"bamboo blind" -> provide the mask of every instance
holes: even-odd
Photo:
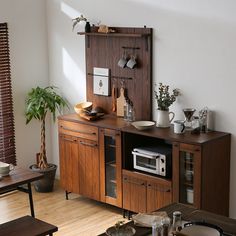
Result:
[[[0,161],[8,163],[16,164],[15,144],[14,123],[13,109],[12,92],[11,81],[10,60],[9,47],[8,32],[8,28],[7,23],[0,23]]]

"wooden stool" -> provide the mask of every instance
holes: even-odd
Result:
[[[32,217],[30,216],[25,216],[20,218],[1,224],[0,225],[0,235],[3,236],[43,236],[48,235],[52,236],[54,232],[58,231],[57,227],[53,225]]]

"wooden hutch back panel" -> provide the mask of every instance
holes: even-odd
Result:
[[[92,26],[92,32],[88,33],[79,33],[86,35],[86,57],[87,87],[87,100],[93,102],[94,106],[99,106],[103,108],[107,114],[117,114],[112,111],[112,100],[111,91],[114,87],[116,92],[116,97],[119,97],[119,92],[121,87],[124,86],[126,95],[132,102],[134,106],[136,119],[139,120],[148,120],[152,119],[152,28],[120,28],[114,27],[115,33],[110,33],[106,34],[102,33],[97,33],[97,28]],[[105,96],[97,95],[93,93],[93,67],[107,68],[110,69],[110,96]],[[137,60],[137,65],[135,68],[131,69],[127,67],[123,68],[119,67],[117,63],[122,56],[125,51],[130,59],[131,55],[135,55]]]

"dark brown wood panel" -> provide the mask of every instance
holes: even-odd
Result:
[[[93,94],[93,68],[96,67],[106,68],[110,69],[110,87],[115,86],[118,98],[121,86],[125,87],[126,96],[131,100],[134,106],[136,119],[150,120],[152,117],[152,44],[152,28],[119,28],[115,27],[116,34],[111,33],[106,35],[97,33],[90,33],[86,34],[86,62],[87,84],[87,100],[92,101],[94,105],[102,107],[106,113],[116,115],[116,113],[112,111],[112,96],[101,96]],[[130,58],[135,53],[137,60],[137,67],[133,69],[127,68],[120,68],[117,64],[122,55],[124,50],[122,47],[139,48],[135,50],[131,49],[127,49],[126,51]],[[132,78],[130,79],[124,79],[126,78]]]
[[[202,183],[201,181],[202,189],[202,209],[213,212],[219,214],[227,216],[229,215],[229,200],[230,168],[230,134],[226,138],[222,138],[217,140],[216,141],[203,146],[203,150],[202,153],[205,158],[202,159]]]
[[[53,235],[54,232],[58,231],[57,227],[51,224],[47,223],[43,221],[30,216],[23,216],[23,217],[16,219],[13,220],[0,225],[0,235],[4,235],[13,236],[15,235],[20,236],[27,236],[38,235],[42,236],[47,235]]]

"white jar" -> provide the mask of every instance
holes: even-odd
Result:
[[[186,189],[187,193],[187,203],[192,204],[193,204],[193,199],[194,197],[193,196],[194,192],[192,188],[188,188]]]

